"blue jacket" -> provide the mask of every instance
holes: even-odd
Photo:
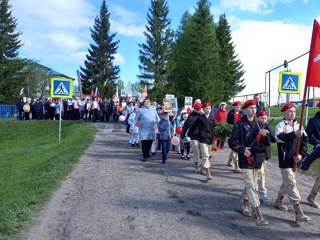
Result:
[[[310,119],[306,129],[306,132],[308,136],[310,144],[314,145],[315,146],[318,144],[320,144],[320,111],[318,111],[315,115],[315,116]]]
[[[170,140],[172,133],[171,129],[171,125],[169,121],[164,119],[161,119],[158,125],[160,137],[160,140]]]

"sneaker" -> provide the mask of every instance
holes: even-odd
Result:
[[[243,199],[242,205],[241,205],[240,209],[242,213],[244,216],[251,217],[252,215],[252,211],[249,206],[249,202],[248,199]]]
[[[237,168],[233,170],[235,171],[233,172],[237,173],[241,173],[241,169],[239,168]]]
[[[183,155],[182,154],[181,159],[185,159],[185,156]]]
[[[131,147],[135,147],[135,144],[131,144]]]
[[[285,197],[280,197],[279,199],[279,196],[276,200],[275,204],[274,205],[275,207],[281,211],[287,212],[288,211],[288,207],[283,204],[283,198]]]
[[[153,157],[156,153],[157,152],[155,152],[150,153],[152,154]]]
[[[210,177],[208,174],[207,179],[208,180],[212,180],[213,178],[210,174]]]
[[[145,158],[144,156],[142,160],[140,161],[144,162],[148,161],[147,160],[146,156]]]
[[[166,160],[164,160],[163,159],[162,164],[166,164]]]
[[[190,156],[188,154],[186,158],[189,160],[190,160]]]
[[[269,200],[267,194],[259,194],[259,199],[263,201],[265,201]]]
[[[177,154],[181,154],[181,152],[179,151],[177,151]]]
[[[140,147],[139,143],[136,143],[135,145],[136,147]]]

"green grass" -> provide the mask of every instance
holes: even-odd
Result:
[[[56,187],[58,182],[71,170],[74,163],[78,162],[81,155],[93,140],[94,136],[96,132],[96,128],[92,125],[84,123],[67,121],[62,121],[61,142],[58,142],[58,121],[30,121],[0,120],[0,151],[1,155],[0,160],[0,239],[8,239],[21,230],[27,222],[31,212],[38,206],[46,201],[51,191]]]

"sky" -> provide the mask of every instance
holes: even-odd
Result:
[[[243,95],[263,92],[270,87],[265,85],[265,73],[269,70],[283,64],[284,60],[288,61],[309,51],[314,18],[320,21],[320,0],[211,0],[211,11],[216,22],[221,14],[225,14],[232,30],[232,36],[238,58],[244,66],[245,73],[244,78],[247,86],[239,95]],[[20,57],[26,57],[35,60],[44,65],[69,76],[76,78],[76,72],[83,65],[89,46],[92,42],[90,30],[94,24],[94,18],[99,14],[102,0],[8,0],[12,7],[12,15],[18,19],[17,30],[22,32],[20,38],[24,44],[19,51]],[[111,33],[117,33],[115,40],[120,40],[118,51],[115,57],[115,63],[121,67],[120,78],[127,83],[138,81],[139,67],[139,44],[145,42],[144,32],[150,0],[106,0],[110,15]],[[172,29],[176,30],[185,11],[193,12],[198,0],[167,0]],[[289,64],[289,70],[302,73],[302,91],[304,84],[308,59],[308,53],[306,55]],[[278,98],[278,86],[279,72],[285,69],[281,68],[270,73],[271,103],[274,104]],[[298,95],[291,95],[291,100],[298,100],[303,94]],[[284,101],[285,95],[279,100]],[[243,98],[236,98],[243,101]]]

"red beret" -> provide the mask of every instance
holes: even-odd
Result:
[[[242,109],[244,109],[250,106],[255,105],[256,105],[256,101],[252,99],[250,100],[248,100],[243,104]]]
[[[241,104],[241,102],[240,101],[236,101],[231,105],[234,106],[240,106]]]
[[[202,104],[202,108],[207,107],[212,107],[212,104],[209,102],[205,102],[207,103]]]
[[[194,109],[198,109],[202,108],[202,104],[200,103],[195,103],[193,106]]]
[[[267,116],[268,114],[268,112],[266,111],[259,111],[256,116],[258,117],[263,116]]]
[[[320,108],[320,100],[317,105],[315,106],[319,108]]]
[[[282,107],[281,112],[284,112],[288,109],[294,107],[296,107],[294,103],[287,103]]]

